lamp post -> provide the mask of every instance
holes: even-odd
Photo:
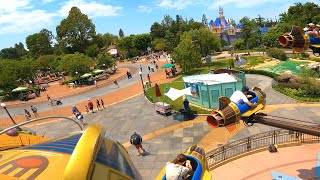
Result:
[[[5,103],[1,103],[0,106],[5,109],[5,110],[13,123],[16,125],[16,123],[13,119],[9,112],[8,111],[6,107],[6,104]]]
[[[142,72],[140,70],[139,73],[141,81],[144,94],[145,95],[146,95],[144,86],[142,76]]]

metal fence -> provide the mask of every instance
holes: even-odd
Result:
[[[207,157],[209,165],[210,170],[211,170],[222,165],[226,162],[246,154],[246,153],[251,154],[255,151],[260,150],[266,149],[272,144],[276,144],[280,145],[298,143],[310,143],[319,142],[320,138],[316,136],[309,135],[287,130],[281,130],[272,131],[258,134],[242,139],[232,142],[217,148],[207,153]]]

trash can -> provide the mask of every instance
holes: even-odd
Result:
[[[205,58],[207,64],[210,63],[211,63],[211,56],[207,55]]]

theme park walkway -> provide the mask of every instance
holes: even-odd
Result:
[[[43,102],[32,104],[37,107],[40,116],[68,116],[72,115],[71,110],[73,104],[76,105],[81,112],[85,112],[85,108],[84,108],[87,103],[87,99],[89,98],[93,101],[94,105],[97,98],[104,100],[106,106],[107,106],[123,101],[127,99],[138,95],[142,93],[142,86],[139,73],[132,74],[132,79],[127,79],[125,74],[119,75],[119,77],[125,77],[118,81],[120,88],[117,88],[113,83],[97,88],[92,88],[80,94],[76,94],[62,99],[63,105],[52,107],[48,106],[47,102]],[[151,78],[151,81],[164,83],[173,80],[172,78],[166,79],[164,69],[160,68],[157,70],[155,68],[155,73],[149,72],[147,67],[151,65],[143,61],[142,63],[120,65],[119,67],[126,68],[134,68],[140,71],[140,64],[142,65],[143,78],[145,82],[147,74],[150,74]],[[28,109],[31,113],[30,108],[30,104],[24,104],[18,106],[8,107],[9,111],[14,118],[16,122],[21,122],[25,121],[24,113],[24,109]],[[0,111],[0,115],[1,125],[3,126],[12,124],[4,110],[1,107]],[[159,67],[166,63],[165,61],[157,61]],[[54,95],[50,95],[51,97],[55,97]],[[112,79],[111,77],[110,81],[113,82]]]
[[[128,151],[133,161],[145,180],[153,180],[167,162],[173,160],[177,154],[194,144],[199,144],[204,147],[207,151],[214,148],[218,145],[227,143],[231,138],[235,139],[249,136],[254,134],[276,129],[269,126],[259,125],[243,128],[239,128],[237,132],[230,133],[224,128],[212,130],[207,124],[205,115],[190,121],[181,121],[180,114],[175,114],[167,117],[154,113],[154,107],[141,94],[139,95],[108,107],[93,114],[89,115],[85,115],[85,121],[89,123],[100,124],[104,126],[110,136],[124,145]],[[294,116],[304,109],[307,110],[299,118],[305,119],[310,115],[310,119],[319,119],[320,115],[317,111],[320,106],[319,104],[303,104],[276,92],[271,89],[271,79],[260,75],[247,75],[247,83],[250,87],[254,86],[258,86],[267,92],[267,98],[268,108],[265,109],[269,114],[283,116],[290,114]],[[62,121],[47,124],[37,125],[33,127],[40,135],[44,134],[49,137],[58,137],[72,131],[78,130],[76,126],[69,122]],[[146,156],[140,157],[135,148],[128,141],[133,131],[136,131],[143,136],[143,145],[148,152]]]

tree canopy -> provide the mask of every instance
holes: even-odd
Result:
[[[39,33],[37,33],[30,35],[26,38],[26,44],[28,48],[31,55],[36,58],[42,55],[46,55],[51,54],[53,53],[53,49],[51,45],[54,37],[52,34],[52,32],[46,29],[42,29]]]
[[[95,30],[95,26],[92,22],[88,17],[87,15],[81,13],[80,9],[76,7],[72,7],[67,18],[62,20],[60,24],[56,27],[57,35],[57,40],[60,45],[63,49],[65,53],[71,53],[78,52],[83,53],[87,47],[89,47],[96,34]]]

